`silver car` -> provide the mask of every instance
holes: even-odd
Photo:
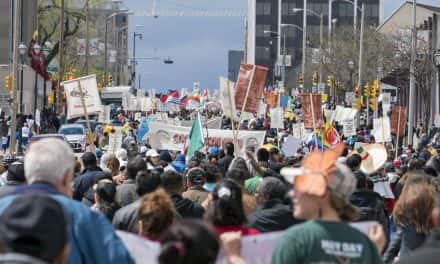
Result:
[[[86,132],[84,128],[81,124],[69,124],[65,125],[62,125],[59,130],[58,132],[59,134],[63,134],[66,138],[72,149],[76,152],[84,152],[86,148]]]

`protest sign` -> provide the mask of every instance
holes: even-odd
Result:
[[[278,108],[274,108],[270,109],[270,117],[271,122],[270,127],[273,128],[278,128],[282,129],[284,128],[283,109],[280,107],[276,107]]]
[[[292,134],[294,138],[302,140],[306,140],[307,138],[306,134],[306,130],[304,126],[304,123],[294,123],[296,124],[292,124]]]
[[[343,135],[346,137],[352,136],[356,135],[356,128],[355,124],[354,119],[345,119],[343,122]]]
[[[249,64],[240,64],[240,70],[236,85],[235,92],[235,106],[238,111],[244,111],[256,114],[258,111],[258,107],[261,101],[262,96],[266,80],[268,69],[267,67]]]
[[[109,138],[108,152],[110,153],[114,153],[118,151],[121,147],[122,143],[122,136],[123,138],[122,131],[122,127],[114,127],[115,132],[114,133],[110,133]]]
[[[233,83],[228,80],[227,78],[221,77],[220,78],[220,100],[223,108],[223,112],[226,117],[230,117],[231,118],[236,116],[235,101],[233,91]]]
[[[392,141],[391,136],[390,123],[390,119],[387,117],[383,117],[379,118],[373,119],[373,125],[374,129],[373,130],[373,134],[377,143],[385,142],[389,142]]]
[[[406,120],[407,122],[406,113],[406,107],[402,106],[394,106],[392,110],[391,119],[391,133],[397,136],[401,136],[405,135],[406,129]]]
[[[61,85],[63,85],[66,93],[67,109],[67,114],[66,118],[69,119],[84,116],[84,108],[83,103],[81,98],[81,94],[80,87],[81,87],[84,99],[84,103],[86,107],[88,114],[94,114],[98,113],[102,111],[101,102],[97,87],[96,75],[91,75],[83,77],[63,82]]]
[[[286,157],[292,156],[296,154],[297,150],[301,147],[301,139],[296,138],[293,136],[289,136],[284,143],[282,149]]]
[[[99,113],[98,120],[101,123],[108,123],[110,122],[110,118],[111,106],[109,105],[102,105],[102,112]]]
[[[183,150],[186,146],[188,137],[191,127],[176,126],[159,122],[149,122],[149,133],[145,136],[149,138],[150,142],[154,139],[161,149],[176,150]],[[221,147],[227,142],[233,142],[233,134],[232,130],[210,129],[203,129],[205,146],[208,147],[214,146]],[[257,147],[263,144],[265,135],[265,131],[240,131],[238,138],[239,150],[244,146],[253,145]]]
[[[321,107],[321,96],[320,94],[316,94],[304,93],[305,94],[301,94],[302,102],[302,107],[303,117],[305,128],[311,129],[322,128],[324,125],[323,113]]]
[[[351,105],[353,102],[355,97],[354,92],[345,92],[345,100],[346,104]]]

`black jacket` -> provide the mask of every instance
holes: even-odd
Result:
[[[431,234],[426,240],[424,244],[418,249],[414,251],[408,256],[401,257],[398,262],[399,264],[420,263],[427,264],[436,263],[440,263],[440,229],[437,228],[433,230]]]
[[[371,190],[365,189],[358,189],[352,194],[350,198],[350,202],[359,209],[360,215],[358,221],[376,221],[380,223],[383,227],[386,235],[388,234],[389,228],[389,220],[386,206],[384,201],[382,197],[377,193]]]
[[[202,218],[205,212],[204,208],[200,205],[188,199],[184,198],[180,195],[176,194],[172,194],[171,198],[177,211],[182,218]]]
[[[220,170],[221,171],[223,176],[225,177],[229,167],[231,163],[234,158],[234,156],[226,155],[226,156],[222,158],[217,161],[217,165]]]
[[[138,200],[121,208],[117,211],[116,212],[113,218],[112,224],[115,229],[138,234],[137,212],[141,202],[142,201]]]
[[[275,200],[270,200],[257,207],[256,211],[251,215],[249,217],[248,226],[256,229],[262,232],[266,232],[281,231],[286,229],[290,227],[295,224],[299,223],[300,221],[293,218],[293,214],[291,206],[282,203],[282,201],[277,199],[273,199]]]
[[[81,201],[85,193],[99,180],[108,177],[106,173],[102,171],[102,169],[96,166],[94,167],[90,167],[85,169],[80,176],[74,179],[73,184],[73,199],[80,201]]]

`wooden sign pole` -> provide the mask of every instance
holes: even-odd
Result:
[[[316,130],[315,115],[314,110],[313,97],[312,93],[308,94],[310,95],[311,105],[310,103],[311,107],[312,117],[313,129],[315,144],[316,148],[319,150],[318,142],[316,132]]]
[[[80,93],[81,102],[82,104],[85,117],[88,130],[88,132],[86,136],[87,140],[88,141],[91,148],[91,152],[95,154],[96,152],[96,148],[94,143],[95,139],[93,132],[92,132],[89,118],[87,110],[87,108],[84,97],[84,93],[80,82],[78,79],[78,86]]]

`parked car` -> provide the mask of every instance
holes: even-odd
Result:
[[[35,135],[30,138],[29,142],[29,146],[30,146],[37,141],[48,138],[56,138],[64,141],[68,143],[68,142],[66,138],[63,134],[42,134],[38,135]]]
[[[84,152],[86,147],[86,131],[83,125],[79,124],[69,124],[65,125],[62,125],[59,130],[59,134],[60,134],[64,135],[67,140],[67,141],[75,152]]]

